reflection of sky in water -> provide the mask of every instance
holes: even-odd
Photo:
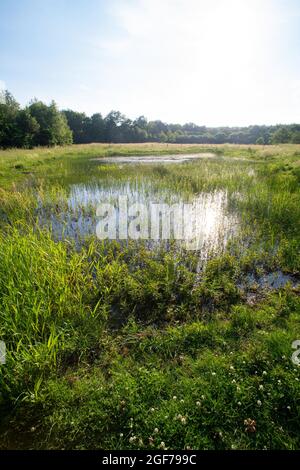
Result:
[[[214,153],[204,152],[206,153],[186,154],[177,154],[155,155],[147,155],[139,156],[141,155],[125,156],[112,156],[107,158],[103,157],[95,159],[101,163],[105,163],[112,164],[110,163],[127,164],[135,164],[144,163],[148,164],[169,163],[183,163],[201,159],[217,157]]]
[[[168,236],[163,235],[162,224],[168,224],[167,217],[170,222],[170,238],[174,240],[174,226],[181,223],[183,228],[183,236],[175,238],[180,238],[186,240],[179,245],[187,249],[201,251],[201,257],[206,257],[209,252],[218,252],[224,249],[229,238],[234,235],[237,224],[237,217],[227,211],[227,193],[223,191],[217,191],[210,193],[202,193],[188,200],[183,200],[180,194],[173,193],[168,190],[161,190],[157,191],[148,184],[134,186],[129,183],[105,187],[97,184],[90,185],[82,184],[75,185],[71,187],[66,210],[49,212],[41,210],[40,221],[42,225],[51,226],[55,238],[70,238],[79,243],[82,238],[92,235],[96,235],[96,227],[101,218],[96,216],[96,208],[102,203],[109,203],[115,205],[117,222],[122,215],[118,211],[119,196],[126,196],[127,204],[130,216],[126,218],[130,227],[129,231],[132,236],[132,228],[135,224],[140,228],[130,208],[134,204],[142,204],[145,209],[145,214],[138,214],[140,218],[139,222],[147,224],[147,238],[151,238],[152,233],[159,233],[155,240],[149,240],[149,247],[154,246],[160,243],[167,243]],[[160,212],[158,218],[151,217],[151,208],[152,204],[165,204],[167,208],[175,204],[185,209],[180,212]],[[117,239],[119,234],[117,230]],[[145,231],[141,231],[145,235]],[[138,234],[135,238],[139,238]]]

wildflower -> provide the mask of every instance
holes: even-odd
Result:
[[[152,446],[154,445],[154,439],[150,436],[148,440],[149,440],[149,445]]]
[[[123,408],[126,404],[126,401],[125,400],[121,400],[120,404]]]
[[[122,438],[123,437],[123,433],[120,433],[120,437]]]
[[[230,368],[230,370],[234,370],[234,366],[231,365]]]
[[[232,383],[235,384],[236,382],[235,378],[234,380],[233,378]]]
[[[187,421],[185,417],[182,417],[181,419],[181,423],[185,425]]]
[[[240,401],[237,403],[239,407],[240,405],[241,407],[242,403]]]
[[[237,392],[241,392],[239,391],[241,390],[239,386],[237,386],[237,390],[236,388]]]
[[[202,400],[206,399],[205,398],[205,395],[201,395]]]
[[[177,400],[177,396],[173,396],[173,400]]]
[[[256,432],[256,421],[250,418],[248,418],[244,420],[245,430],[245,432],[253,433]]]
[[[261,400],[257,400],[257,405],[259,406],[263,405],[262,404]]]
[[[281,384],[281,380],[279,378],[278,383],[279,384]]]
[[[156,409],[152,407],[150,410],[152,412],[156,411],[154,410]]]
[[[196,406],[200,407],[201,406],[201,402],[199,401],[197,401],[196,404]]]
[[[37,427],[32,426],[31,428],[31,432],[35,432],[36,428]]]
[[[159,448],[163,449],[164,451],[165,447],[165,443],[162,441],[159,446]]]
[[[129,442],[132,443],[134,443],[136,439],[136,436],[133,436],[129,438]]]
[[[262,374],[265,375],[267,375],[267,372],[264,370]]]
[[[184,403],[184,399],[182,399],[181,398],[180,403]]]
[[[159,432],[158,428],[155,428],[154,431],[155,435],[156,434]]]
[[[216,376],[216,373],[214,372],[210,373],[213,375],[211,376]]]
[[[259,390],[263,390],[264,389],[263,385],[259,385]]]
[[[290,412],[291,408],[290,405],[289,407],[288,405],[287,408]]]

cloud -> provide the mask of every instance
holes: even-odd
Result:
[[[261,112],[261,120],[268,119],[265,109],[260,109],[271,92],[276,93],[276,79],[272,76],[273,64],[277,60],[276,47],[277,41],[274,32],[280,21],[280,13],[269,0],[228,0],[224,2],[216,0],[134,0],[126,2],[115,0],[112,4],[110,12],[114,26],[111,33],[100,41],[99,46],[106,59],[103,75],[115,90],[111,95],[112,104],[133,115],[143,113],[147,114],[150,118],[159,118],[171,121],[182,121],[190,120],[211,124],[239,124],[259,120],[259,109]]]
[[[294,26],[293,34],[298,34],[295,28],[294,10],[289,8],[279,0],[188,0],[113,0],[108,4],[109,15],[105,30],[87,39],[91,69],[88,76],[83,79],[91,91],[76,95],[77,106],[90,113],[100,110],[104,113],[117,108],[132,118],[142,114],[149,118],[182,123],[189,121],[213,126],[220,125],[242,125],[297,121],[299,108],[298,93],[299,68],[296,41],[292,39],[290,31]],[[70,89],[70,98],[64,91],[64,100],[72,101],[73,97]]]

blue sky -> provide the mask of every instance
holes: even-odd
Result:
[[[114,108],[133,118],[143,114],[148,118],[181,123],[189,121],[213,126],[287,123],[300,121],[300,0],[41,0],[0,0],[0,88],[8,88],[23,106],[34,96],[47,102],[54,98],[60,108],[71,108],[89,114],[100,111],[104,115]]]

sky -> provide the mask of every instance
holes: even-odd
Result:
[[[119,110],[132,119],[144,114],[148,119],[177,123],[194,122],[200,125],[215,126],[240,126],[256,124],[300,123],[300,0],[0,0],[0,89],[8,89],[23,106],[35,97],[49,103],[53,98],[61,109],[72,109],[90,114],[100,112],[105,115],[112,110]]]

